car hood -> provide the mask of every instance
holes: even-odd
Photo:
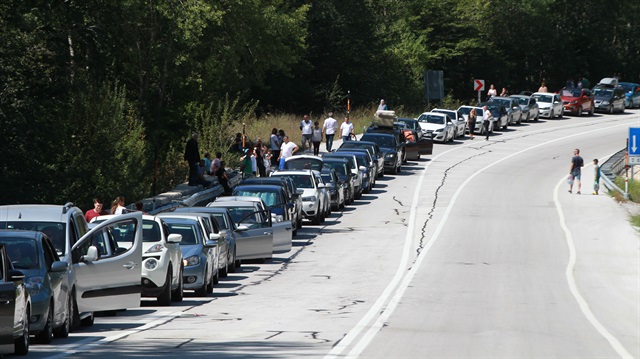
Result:
[[[429,130],[434,131],[436,130],[445,128],[445,125],[443,124],[436,124],[424,122],[420,122],[419,124],[421,128],[421,129],[429,131]]]
[[[550,108],[552,105],[552,103],[544,102],[538,102],[539,109],[540,108],[544,109],[546,108]]]
[[[599,95],[601,96],[594,96],[594,100],[607,101],[611,101],[613,97],[614,96],[605,96]]]
[[[310,189],[304,188],[303,190],[303,194],[302,196],[306,197],[311,196],[315,196],[317,195],[317,191],[314,189]]]
[[[561,100],[565,102],[570,102],[575,101],[580,99],[580,97],[574,97],[564,96],[560,98],[562,99]]]
[[[183,258],[187,258],[191,256],[200,254],[202,252],[201,247],[200,245],[180,245],[181,249]]]
[[[381,148],[381,153],[382,151],[383,155],[392,154],[397,154],[397,153],[396,149],[392,148]]]

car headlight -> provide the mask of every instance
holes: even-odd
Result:
[[[387,155],[386,153],[385,158],[391,159],[395,157],[394,154],[390,153],[388,154]]]
[[[194,266],[200,264],[200,257],[196,255],[192,256],[191,256],[185,259],[183,259],[183,262],[185,267],[190,266]]]
[[[158,266],[158,261],[154,258],[149,258],[144,261],[144,267],[148,270],[153,270],[157,268]]]
[[[25,286],[30,294],[33,295],[37,294],[41,291],[44,280],[44,277],[40,276],[35,276],[29,278],[25,280]]]
[[[577,104],[578,102],[576,99],[575,101],[571,101],[570,104]]]
[[[161,244],[156,244],[149,248],[145,253],[155,253],[160,252],[163,250],[164,246]]]
[[[609,103],[609,101],[602,101],[602,105],[608,105]]]
[[[437,129],[433,132],[443,132],[444,129],[442,128],[438,129]]]
[[[317,200],[315,196],[309,196],[305,197],[302,197],[302,201],[307,202],[313,202],[317,201]]]

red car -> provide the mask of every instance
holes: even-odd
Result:
[[[589,89],[579,88],[565,88],[560,91],[561,100],[562,98],[565,113],[569,112],[574,115],[581,116],[585,112],[589,113],[589,115],[593,115],[595,108],[594,99],[593,95]]]

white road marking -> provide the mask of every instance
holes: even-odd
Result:
[[[405,239],[405,247],[401,261],[396,273],[384,291],[365,315],[323,359],[333,359],[343,355],[351,343],[360,337],[346,357],[351,358],[357,358],[364,350],[382,328],[384,324],[394,311],[430,249],[438,238],[460,193],[474,177],[488,169],[504,161],[513,157],[545,145],[589,133],[600,131],[599,129],[592,130],[573,134],[538,144],[514,153],[486,166],[467,178],[456,191],[433,235],[419,255],[414,265],[408,271],[404,266],[407,262],[410,254],[407,248],[411,245],[418,194],[425,175],[431,163],[450,152],[473,145],[472,143],[454,148],[444,152],[433,158],[422,171],[418,185],[414,194],[411,210],[409,225]],[[531,134],[548,131],[547,129],[532,131],[524,134]],[[601,123],[603,121],[591,121],[581,125]],[[503,137],[508,138],[523,135],[520,133]],[[612,127],[629,126],[626,122]],[[575,125],[559,126],[559,128],[576,126]],[[387,307],[383,305],[388,301]],[[375,319],[374,323],[368,324]]]

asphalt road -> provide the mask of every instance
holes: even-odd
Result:
[[[640,358],[640,277],[639,234],[628,224],[626,212],[607,195],[591,196],[593,157],[602,159],[624,147],[628,127],[640,127],[640,110],[617,114],[526,123],[495,134],[489,141],[479,138],[435,145],[434,154],[404,166],[401,174],[380,179],[374,191],[340,213],[334,213],[321,227],[305,223],[290,253],[263,264],[244,264],[240,271],[221,281],[208,299],[187,296],[181,304],[163,308],[150,301],[112,317],[98,317],[94,326],[72,333],[68,339],[55,339],[52,345],[33,345],[29,357],[135,357],[298,358],[303,357],[330,358],[356,357],[367,358],[556,358]],[[581,148],[584,161],[582,195],[568,193],[565,181],[573,149]]]

